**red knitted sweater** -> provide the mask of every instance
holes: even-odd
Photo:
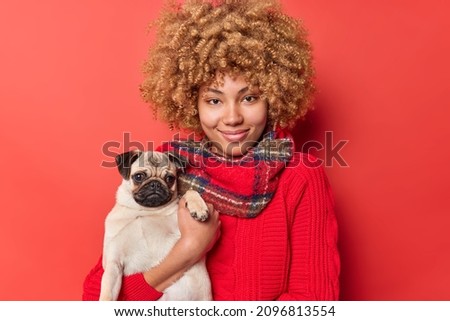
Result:
[[[330,187],[323,168],[307,166],[314,163],[314,159],[304,154],[296,153],[281,175],[278,187],[273,198],[264,210],[256,218],[243,218],[221,215],[221,237],[207,257],[207,267],[211,278],[214,300],[338,300],[340,262],[337,247],[337,227]],[[149,286],[141,274],[124,277],[120,299],[133,300],[157,300],[162,294]],[[102,272],[101,259],[86,278],[84,285],[83,300],[98,300]]]

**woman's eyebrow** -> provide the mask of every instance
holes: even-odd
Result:
[[[238,91],[240,92],[237,93],[241,94],[249,90],[249,89],[248,85],[247,87],[245,87]]]
[[[209,88],[209,87],[205,90],[208,92],[212,92],[216,94],[224,94],[223,92],[219,90],[214,88]],[[243,88],[238,91],[238,94],[241,94],[249,90],[249,87],[247,86]]]
[[[216,94],[223,94],[223,92],[217,89],[211,88],[207,88],[206,91],[208,92],[212,92]]]

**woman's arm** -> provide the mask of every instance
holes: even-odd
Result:
[[[339,281],[340,261],[337,246],[337,225],[336,218],[333,208],[333,200],[330,187],[323,168],[305,168],[301,173],[305,180],[305,188],[297,206],[290,236],[291,258],[288,287],[287,292],[281,295],[277,300],[315,300],[319,301],[330,300],[339,300]]]
[[[158,291],[163,291],[174,282],[180,278],[184,273],[188,269],[202,258],[212,247],[218,238],[220,222],[218,218],[218,212],[213,209],[212,205],[208,205],[210,216],[206,222],[199,222],[193,219],[186,207],[184,197],[179,202],[178,222],[181,236],[177,242],[161,264],[144,273],[144,278],[146,282]]]
[[[208,204],[210,216],[206,222],[199,222],[193,219],[185,206],[185,201],[183,197],[179,202],[178,221],[181,237],[166,257],[160,264],[145,272],[124,277],[123,279],[121,292],[119,296],[119,300],[130,300],[134,301],[143,300],[157,300],[161,297],[164,290],[183,275],[188,269],[205,255],[212,247],[218,238],[220,229],[220,222],[218,216],[218,212],[214,210],[212,206]],[[100,259],[99,261],[86,278],[83,288],[83,300],[98,300],[100,289],[101,278],[103,274],[103,270]]]

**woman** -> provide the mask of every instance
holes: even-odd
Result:
[[[178,215],[181,238],[161,264],[144,273],[124,277],[120,299],[133,300],[157,300],[165,289],[205,254],[215,300],[337,300],[339,289],[339,257],[336,244],[337,230],[329,184],[322,168],[315,166],[312,156],[293,152],[293,140],[285,129],[291,128],[308,110],[313,92],[310,46],[306,39],[304,30],[295,20],[282,13],[277,1],[245,0],[188,1],[180,7],[166,7],[157,23],[157,38],[145,66],[146,77],[141,87],[143,98],[154,106],[155,113],[172,126],[190,130],[201,135],[200,141],[174,141],[168,148],[175,149],[189,159],[190,167],[180,179],[180,183],[199,190],[206,201],[211,204],[210,210],[213,214],[206,224],[197,222],[189,216],[182,198]],[[83,300],[98,300],[102,270],[101,259],[87,277],[84,286]]]

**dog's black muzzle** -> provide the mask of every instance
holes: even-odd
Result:
[[[167,186],[162,183],[156,179],[152,179],[142,185],[133,195],[134,199],[139,205],[147,207],[158,207],[163,205],[167,203],[171,200],[171,193]]]

